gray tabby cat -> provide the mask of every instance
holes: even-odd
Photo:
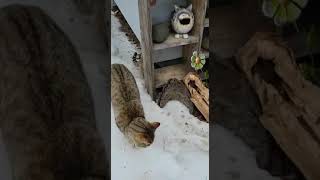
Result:
[[[41,9],[31,6],[11,5],[0,9],[0,127],[5,146],[8,153],[12,171],[13,180],[104,180],[108,178],[108,168],[104,144],[97,131],[91,93],[77,53],[74,47],[66,36],[57,26]]]
[[[139,147],[146,147],[152,144],[154,139],[154,134],[155,130],[159,127],[160,123],[158,122],[154,122],[150,123],[145,119],[143,107],[141,103],[139,91],[134,78],[132,74],[124,65],[118,64],[112,64],[111,69],[111,94],[113,110],[115,115],[117,125],[120,130],[125,136],[134,146]]]

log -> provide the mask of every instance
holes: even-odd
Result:
[[[320,180],[320,172],[318,169],[320,166],[320,88],[305,80],[298,67],[295,61],[292,50],[287,47],[278,37],[273,34],[267,33],[256,33],[245,45],[244,47],[240,48],[236,56],[236,62],[245,74],[249,82],[258,96],[261,105],[262,111],[259,117],[262,124],[271,134],[282,149],[301,171],[308,180]]]
[[[171,78],[173,79],[169,79],[167,83],[162,87],[162,90],[160,94],[159,92],[159,96],[157,99],[157,103],[162,109],[168,102],[173,100],[178,101],[185,105],[189,110],[190,114],[194,114],[195,112],[195,108],[193,103],[190,99],[191,96],[190,95],[189,91],[182,80],[177,80],[179,79]]]
[[[192,72],[189,72],[184,78],[184,82],[188,89],[191,95],[191,100],[197,108],[205,118],[208,123],[209,121],[209,91],[207,87],[205,87],[200,78],[196,73]]]

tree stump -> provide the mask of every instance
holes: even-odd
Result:
[[[178,101],[185,105],[189,110],[190,113],[193,114],[195,109],[193,104],[190,99],[190,94],[188,90],[182,81],[180,81],[177,79],[170,79],[167,84],[164,85],[162,89],[162,91],[157,99],[158,106],[159,105],[162,109],[167,103],[168,102],[174,100]]]

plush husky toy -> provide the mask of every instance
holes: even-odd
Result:
[[[175,6],[175,11],[172,18],[171,22],[173,29],[176,33],[175,37],[178,38],[184,37],[185,39],[188,38],[188,34],[191,30],[193,28],[194,22],[194,16],[192,10],[192,4],[186,8],[182,8],[176,5]]]

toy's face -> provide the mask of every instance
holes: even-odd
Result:
[[[191,5],[187,8],[181,8],[177,6],[175,6],[175,11],[174,15],[172,19],[172,26],[176,33],[183,34],[190,32],[194,24],[194,16],[192,12],[192,5]]]
[[[186,25],[190,24],[191,18],[190,14],[186,13],[183,13],[178,16],[178,21],[179,19],[180,24],[185,25]]]

